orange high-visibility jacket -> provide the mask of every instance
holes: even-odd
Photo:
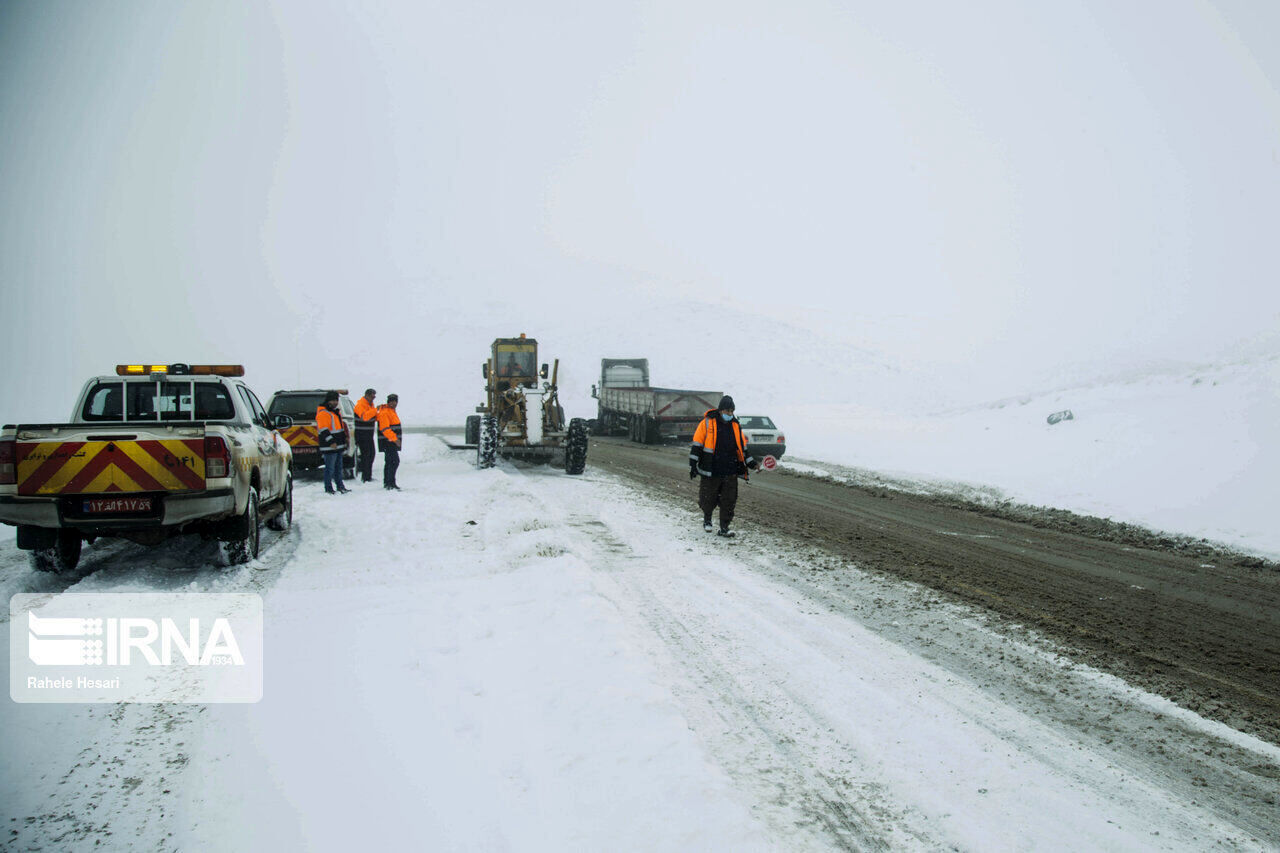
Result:
[[[698,473],[705,477],[712,476],[712,460],[716,447],[718,431],[721,426],[718,410],[713,409],[707,411],[695,431],[689,458]],[[735,416],[726,426],[733,430],[738,461],[750,466],[755,462],[747,451],[747,444],[738,420]]]
[[[354,408],[355,424],[355,430],[359,433],[372,432],[376,425],[378,414],[377,409],[362,395],[357,401]]]
[[[377,420],[381,440],[398,447],[401,442],[401,421],[396,411],[389,406],[385,404],[377,408]]]
[[[316,424],[318,432],[318,442],[321,452],[345,449],[347,441],[347,437],[345,427],[339,413],[330,411],[322,405],[317,409],[316,418]]]

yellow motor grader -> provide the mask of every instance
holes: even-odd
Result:
[[[476,407],[477,414],[468,417],[466,423],[466,443],[476,445],[478,468],[493,467],[498,456],[563,466],[566,473],[576,475],[584,472],[587,449],[587,428],[585,419],[575,418],[566,422],[563,409],[559,404],[557,386],[558,358],[550,370],[547,364],[538,365],[537,342],[522,333],[518,338],[499,338],[493,342],[489,359],[482,365],[482,374],[486,382],[486,403]]]

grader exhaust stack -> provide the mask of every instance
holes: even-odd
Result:
[[[493,467],[498,456],[551,464],[571,474],[582,474],[585,468],[587,445],[586,421],[580,417],[567,421],[558,400],[558,358],[548,380],[548,364],[538,368],[537,342],[522,334],[517,338],[498,338],[493,343],[489,359],[482,366],[486,399],[466,421],[466,442],[476,446],[478,468]]]

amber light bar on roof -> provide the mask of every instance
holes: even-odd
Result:
[[[116,375],[127,376],[149,375],[156,373],[174,375],[213,375],[233,377],[244,377],[244,365],[189,365],[176,363],[171,365],[143,364],[124,364],[116,365]]]

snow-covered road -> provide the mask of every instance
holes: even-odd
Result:
[[[410,437],[423,446],[401,470],[398,495],[370,486],[330,499],[312,482],[298,487],[295,530],[270,539],[260,561],[236,570],[207,568],[207,547],[189,542],[149,550],[119,543],[89,549],[76,591],[259,591],[266,602],[264,699],[257,705],[4,705],[5,769],[0,784],[0,815],[14,849],[91,848],[97,843],[168,849],[337,849],[416,846],[440,849],[1156,849],[1259,848],[1280,845],[1280,750],[1067,661],[1043,641],[915,587],[875,577],[822,555],[792,551],[755,530],[732,544],[703,535],[694,515],[591,468],[579,479],[546,468],[473,470],[468,456],[425,436]],[[31,573],[8,541],[0,552],[0,585],[10,593],[61,588],[67,582]]]

